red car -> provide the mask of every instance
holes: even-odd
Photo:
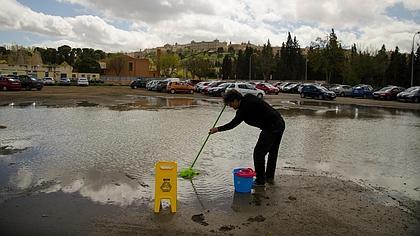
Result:
[[[396,86],[387,86],[375,92],[373,92],[373,98],[376,99],[382,99],[391,100],[395,100],[398,93],[399,93],[406,89],[405,88]]]
[[[260,83],[259,82],[256,86],[256,88],[262,90],[267,94],[278,94],[279,92],[279,88],[276,87],[268,83],[264,82]]]
[[[18,80],[12,77],[4,76],[6,77],[0,77],[0,89],[4,91],[11,90],[21,90],[21,82]]]

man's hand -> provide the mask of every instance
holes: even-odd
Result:
[[[214,127],[216,128],[212,128],[209,130],[209,134],[213,134],[219,131],[218,128]]]

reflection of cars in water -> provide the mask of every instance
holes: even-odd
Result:
[[[357,85],[352,88],[352,92],[351,97],[360,97],[365,98],[372,97],[373,89],[371,85],[359,84],[361,85]]]
[[[18,80],[12,77],[6,76],[0,76],[0,86],[1,90],[5,91],[10,90],[21,90],[21,82]]]
[[[418,103],[420,102],[420,86],[413,86],[415,87],[411,87],[397,94],[396,99],[399,101],[408,101]]]
[[[42,89],[44,85],[42,81],[28,76],[26,75],[21,75],[17,77],[21,83],[21,87],[27,90],[31,90],[33,88],[38,90],[42,90]]]
[[[234,83],[230,84],[228,88],[227,87],[226,92],[233,89],[238,91],[239,92],[243,95],[250,94],[254,95],[260,98],[263,98],[265,94],[264,91],[261,90],[256,88],[252,85],[248,83],[244,83],[238,82],[239,83]]]
[[[348,85],[337,85],[332,87],[328,90],[330,90],[336,93],[337,96],[345,97],[346,96],[351,96],[352,92],[352,87]]]
[[[373,92],[373,98],[376,99],[382,99],[391,100],[395,100],[398,93],[402,92],[404,89],[405,88],[394,86],[387,86],[377,91]]]
[[[169,92],[173,94],[176,93],[188,93],[193,94],[194,92],[194,86],[191,85],[185,82],[169,82],[166,89]]]
[[[262,90],[267,94],[278,94],[279,92],[279,88],[276,87],[269,83],[263,82],[262,83],[258,83],[254,86],[258,89]]]
[[[301,94],[300,94],[302,98],[308,97],[322,99],[328,99],[333,100],[336,98],[336,94],[333,92],[321,86],[311,85],[306,85],[302,87]]]

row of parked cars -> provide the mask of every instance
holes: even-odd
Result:
[[[75,81],[71,81],[70,79],[66,78],[62,78],[57,82],[51,77],[46,77],[42,79],[38,79],[31,77],[27,75],[0,75],[0,89],[4,91],[11,90],[22,90],[20,89],[30,90],[34,89],[38,90],[42,90],[43,86],[48,85],[56,85],[54,84],[63,85],[69,85],[74,84],[80,86],[88,86],[89,82],[87,78],[79,78]]]
[[[335,84],[331,85],[314,83],[280,82],[273,84],[266,82],[246,82],[224,81],[204,81],[196,83],[185,81],[181,81],[177,78],[171,78],[159,80],[153,79],[140,78],[132,81],[130,85],[132,89],[139,88],[145,88],[152,91],[176,93],[181,92],[193,93],[195,92],[213,96],[221,96],[230,89],[235,89],[244,94],[250,93],[262,98],[265,94],[293,93],[297,93],[303,98],[327,99],[334,100],[337,96],[359,98],[368,98],[405,101],[419,102],[420,90],[420,85],[406,89],[398,86],[387,86],[375,91],[372,86],[364,84],[354,86]]]
[[[419,102],[420,90],[420,86],[416,86],[406,89],[399,86],[388,86],[375,90],[371,85],[361,84],[355,86],[336,84],[328,85],[299,83],[293,82],[283,82],[275,85],[279,88],[280,92],[291,93],[297,93],[301,95],[301,97],[310,97],[322,99],[333,99],[337,96],[359,98],[368,98],[388,100]]]
[[[202,93],[207,95],[216,96],[222,96],[227,90],[234,89],[244,94],[251,93],[258,97],[262,98],[266,94],[263,90],[258,88],[255,84],[240,82],[214,81],[205,82],[201,82],[195,83],[191,81],[182,81],[178,78],[170,78],[159,80],[149,80],[145,78],[140,78],[135,80],[130,83],[130,87],[134,89],[139,88],[145,88],[151,91],[174,93],[189,93],[191,94],[195,92]],[[273,93],[278,94],[279,90],[270,84],[266,83],[268,84],[264,85],[267,89],[267,93]]]

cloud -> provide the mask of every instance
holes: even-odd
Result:
[[[289,30],[299,41],[301,46],[307,46],[318,37],[325,37],[334,28],[341,43],[345,46],[356,44],[379,48],[383,43],[391,50],[398,45],[402,51],[410,51],[412,34],[419,30],[420,26],[412,19],[394,19],[387,15],[386,9],[400,3],[411,11],[420,11],[420,2],[413,0],[355,0],[351,1],[337,0],[319,0],[315,1],[295,0],[263,0],[259,1],[245,0],[163,0],[159,1],[135,0],[114,1],[110,0],[58,0],[56,1],[76,4],[96,14],[71,17],[62,17],[36,12],[14,0],[4,0],[3,10],[0,14],[0,30],[15,30],[31,32],[50,37],[50,39],[42,44],[51,43],[68,42],[72,45],[84,45],[110,51],[127,51],[159,46],[168,43],[187,43],[191,41],[208,41],[216,39],[229,42],[238,43],[250,41],[256,44],[264,44],[269,38],[272,45],[279,45],[286,40]],[[119,22],[130,26],[125,29],[117,28]]]
[[[14,30],[25,31],[45,36],[53,39],[39,44],[51,47],[46,43],[57,44],[53,42],[66,42],[72,46],[77,45],[84,47],[90,47],[97,48],[109,51],[136,50],[140,48],[150,47],[160,45],[164,43],[155,35],[139,31],[127,31],[119,29],[109,24],[104,20],[97,16],[85,15],[73,17],[64,17],[47,15],[33,11],[29,8],[15,1],[8,0],[3,3],[7,11],[0,11],[0,30]]]

